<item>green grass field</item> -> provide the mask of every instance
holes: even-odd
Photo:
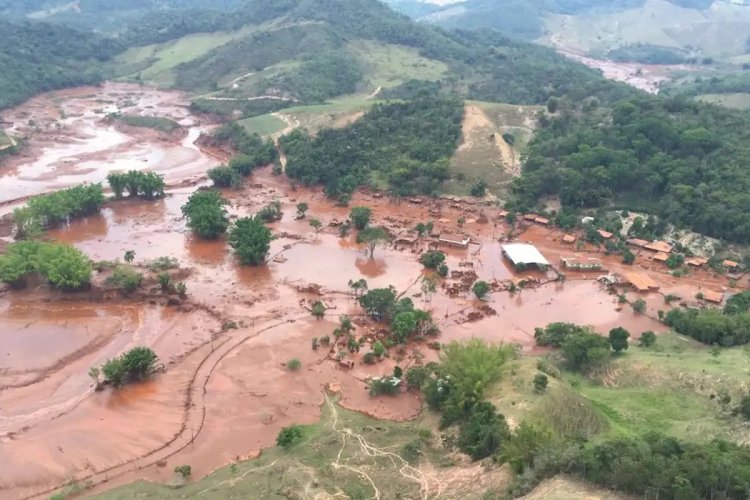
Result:
[[[750,110],[750,93],[729,93],[727,94],[705,94],[696,96],[696,99],[705,102],[720,105],[729,108],[741,110]]]
[[[369,41],[360,40],[349,44],[346,48],[359,60],[364,74],[363,78],[369,88],[373,91],[379,87],[392,87],[413,79],[433,81],[439,80],[447,74],[449,68],[444,63],[422,57],[416,49],[390,44],[381,44]]]
[[[270,114],[239,120],[237,123],[243,126],[248,133],[253,134],[258,134],[262,136],[266,136],[271,135],[284,129],[286,125],[284,121]]]
[[[150,84],[165,87],[174,85],[174,76],[171,71],[174,67],[204,55],[211,50],[228,42],[246,35],[253,31],[254,27],[246,27],[236,32],[230,33],[219,32],[189,35],[176,40],[164,43],[132,48],[117,57],[113,62],[116,74],[127,80],[134,80],[138,74],[142,82]]]

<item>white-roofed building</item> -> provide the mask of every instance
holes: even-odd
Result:
[[[515,267],[521,267],[536,266],[541,268],[545,268],[550,266],[549,262],[534,245],[521,243],[514,243],[502,245],[503,254],[508,258]]]

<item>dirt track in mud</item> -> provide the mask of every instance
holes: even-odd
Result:
[[[604,332],[615,326],[624,326],[634,333],[661,328],[652,318],[636,315],[594,282],[597,275],[569,273],[567,281],[528,288],[518,293],[494,292],[486,303],[476,302],[460,284],[460,275],[446,282],[460,290],[455,295],[442,288],[429,302],[421,295],[419,254],[428,247],[426,240],[412,246],[378,248],[372,260],[349,237],[340,238],[333,222],[346,220],[349,209],[333,206],[318,189],[291,189],[289,183],[265,169],[259,170],[241,191],[224,191],[233,217],[254,213],[271,200],[281,200],[285,218],[271,226],[275,235],[267,265],[256,268],[239,267],[225,241],[199,241],[187,231],[179,209],[194,188],[172,189],[164,200],[112,202],[100,213],[49,234],[52,238],[78,246],[95,260],[121,259],[126,250],[135,250],[137,264],[163,256],[176,257],[187,271],[188,299],[178,307],[164,306],[163,301],[62,295],[42,287],[0,295],[0,464],[0,499],[43,496],[72,479],[95,484],[94,491],[142,478],[168,482],[176,464],[189,463],[196,478],[240,458],[253,457],[272,443],[282,426],[317,421],[327,384],[340,386],[343,405],[381,418],[411,419],[421,411],[421,400],[408,392],[395,398],[371,398],[366,391],[366,378],[391,372],[394,365],[408,366],[417,356],[435,360],[437,353],[421,343],[391,350],[391,357],[374,366],[364,365],[356,354],[354,369],[342,371],[326,349],[311,350],[311,338],[331,334],[341,313],[355,316],[358,336],[373,336],[379,327],[365,320],[346,283],[364,277],[371,288],[393,285],[418,306],[431,310],[442,332],[441,343],[478,336],[494,342],[516,342],[533,351],[533,328],[554,321],[585,322]],[[535,273],[515,274],[502,258],[499,241],[509,230],[495,208],[444,199],[394,203],[373,193],[357,192],[351,204],[372,206],[377,224],[385,224],[394,235],[403,235],[419,221],[435,220],[438,231],[463,232],[479,244],[447,251],[449,268],[497,283]],[[138,344],[153,348],[167,369],[151,382],[115,391],[94,392],[87,370]],[[536,243],[552,263],[576,251],[560,242],[561,233],[535,225],[526,229],[518,238]],[[658,267],[644,270],[666,286],[692,293],[706,283],[718,288],[720,280],[705,273],[677,281]],[[209,169],[216,161],[199,151],[193,167],[175,173],[174,183],[200,178],[199,165]],[[295,205],[302,200],[311,205],[307,216],[319,218],[327,227],[316,236],[306,220],[295,220]],[[324,320],[314,321],[307,308],[312,300],[323,300],[329,309]],[[665,307],[659,294],[646,295],[651,311]],[[282,365],[293,357],[302,361],[302,370],[292,373]],[[40,192],[58,187],[55,178],[34,185]],[[613,271],[623,267],[616,259],[597,254]],[[221,328],[229,320],[236,322],[238,329]],[[11,175],[24,176],[24,166]],[[110,151],[115,163],[119,153]]]

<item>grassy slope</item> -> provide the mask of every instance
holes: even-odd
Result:
[[[371,41],[359,40],[348,45],[347,50],[355,56],[362,66],[367,89],[373,91],[379,87],[393,87],[412,79],[418,79],[430,81],[436,81],[444,77],[448,72],[448,66],[441,62],[422,57],[417,49],[390,44],[384,44]]]
[[[251,134],[255,134],[256,133],[262,136],[266,136],[271,135],[284,129],[286,125],[284,121],[271,114],[267,114],[237,121]]]
[[[0,150],[6,149],[7,148],[13,145],[13,143],[10,138],[4,131],[0,130]]]
[[[249,26],[233,33],[205,33],[189,35],[176,40],[164,43],[132,48],[116,57],[112,64],[115,68],[115,74],[127,80],[132,80],[139,74],[143,82],[154,85],[168,87],[174,85],[174,76],[171,70],[179,65],[204,55],[213,49],[221,46],[232,40],[249,34],[254,28]]]
[[[696,99],[704,102],[711,103],[734,109],[745,110],[750,110],[750,94],[746,93],[729,93],[727,94],[705,94],[697,96]]]

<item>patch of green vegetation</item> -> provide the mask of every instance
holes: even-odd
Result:
[[[266,136],[271,135],[284,129],[286,126],[285,122],[276,116],[268,114],[270,115],[262,115],[241,120],[237,122],[240,125],[250,134],[257,134],[261,136]]]
[[[727,108],[745,111],[746,110],[750,110],[750,92],[738,92],[734,93],[713,93],[703,94],[696,96],[696,100],[707,103],[719,105]]]
[[[114,66],[116,74],[127,79],[160,86],[172,86],[175,82],[173,68],[202,56],[234,39],[247,35],[252,31],[253,27],[246,27],[235,32],[221,32],[193,34],[178,39],[163,43],[131,48],[119,55],[110,63]]]
[[[437,467],[451,464],[442,454],[436,438],[416,439],[425,424],[421,419],[414,422],[400,423],[376,420],[358,413],[342,409],[328,398],[322,409],[321,421],[317,424],[297,427],[302,435],[289,450],[278,447],[265,450],[258,459],[234,464],[221,469],[201,480],[177,489],[145,482],[134,483],[97,496],[102,500],[113,500],[137,498],[172,499],[198,496],[209,499],[245,498],[286,499],[288,492],[307,491],[311,496],[329,497],[337,494],[353,498],[371,498],[377,487],[381,498],[419,497],[421,483],[406,476],[420,476],[401,455],[404,444],[414,442],[417,463],[421,458]],[[363,443],[373,447],[365,449]],[[404,467],[405,474],[398,472]]]
[[[113,114],[108,116],[109,119],[116,120],[130,126],[148,128],[164,132],[171,132],[182,127],[176,122],[170,119],[162,117],[142,116],[122,114]]]
[[[392,87],[413,79],[429,81],[436,81],[441,79],[448,73],[449,67],[443,62],[423,57],[417,49],[391,44],[376,43],[369,40],[358,40],[347,44],[347,50],[357,58],[364,73],[363,77],[373,91],[380,87]]]

